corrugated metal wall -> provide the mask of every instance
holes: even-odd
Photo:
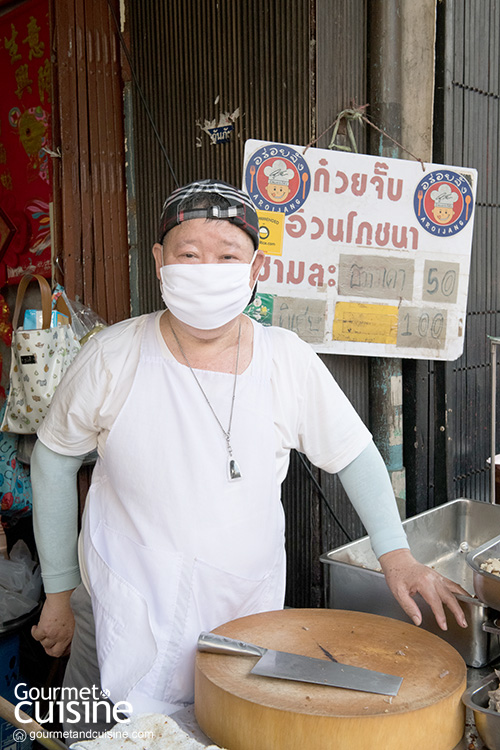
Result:
[[[293,606],[325,606],[324,572],[317,558],[319,554],[360,536],[364,533],[363,527],[348,501],[337,477],[310,467],[314,480],[310,477],[301,457],[293,453],[289,474],[283,488],[283,501],[288,519],[287,548],[289,561],[287,574],[288,578],[287,603]],[[315,95],[314,104],[316,137],[328,130],[317,142],[318,147],[326,148],[330,144],[332,129],[328,129],[340,111],[354,103],[363,104],[367,102],[367,55],[366,0],[317,0],[314,4],[315,26],[311,31],[311,47],[314,51],[311,70],[315,83]],[[322,358],[365,422],[369,422],[369,359],[365,357],[354,357],[326,355]],[[367,133],[356,124],[354,130],[359,152],[367,152]],[[321,489],[319,493],[315,481]]]
[[[240,185],[244,141],[250,137],[305,145],[332,124],[337,114],[355,100],[359,105],[366,102],[366,0],[187,0],[147,0],[129,3],[131,48],[137,76],[180,185],[196,178],[215,176]],[[347,541],[317,490],[316,482],[352,539],[362,534],[362,527],[335,479],[313,470],[314,482],[300,457],[294,454],[282,496],[287,516],[288,584],[287,602],[294,606],[313,606],[323,603],[323,579],[318,554]],[[134,153],[138,252],[137,256],[138,298],[132,305],[141,313],[160,308],[161,304],[150,251],[155,238],[157,221],[163,200],[176,184],[150,124],[143,103],[135,91],[131,145]],[[366,422],[368,418],[368,365],[365,358],[329,357],[324,359]],[[207,120],[217,124],[222,113],[234,114],[234,132],[230,143],[213,145],[202,128]],[[356,130],[360,151],[364,151],[364,132]],[[329,145],[330,132],[317,143],[322,147]]]
[[[441,40],[442,76],[436,123],[436,157],[447,163],[475,167],[479,174],[464,354],[457,361],[444,366],[447,423],[448,499],[463,496],[485,500],[489,500],[489,471],[485,463],[490,451],[491,370],[488,335],[500,336],[500,264],[498,260],[500,233],[500,147],[499,136],[500,114],[500,4],[494,0],[477,0],[473,3],[462,0],[449,0],[438,4],[438,35]],[[500,447],[500,409],[497,418],[497,453]]]
[[[244,140],[252,136],[299,143],[310,136],[313,119],[312,102],[313,84],[309,70],[310,49],[309,45],[310,11],[308,2],[254,0],[250,2],[233,2],[229,0],[145,0],[140,3],[130,3],[131,46],[137,73],[179,184],[214,175],[234,184],[240,184]],[[176,185],[137,95],[135,95],[134,121],[138,201],[137,212],[138,234],[145,244],[139,265],[141,312],[158,308],[160,301],[157,286],[150,283],[153,266],[149,250],[155,239],[157,221],[163,201]],[[234,116],[234,129],[230,142],[213,145],[208,134],[202,130],[206,120],[216,125],[225,113]]]
[[[70,298],[76,298],[90,306],[108,322],[113,323],[128,317],[130,309],[129,274],[124,157],[123,106],[120,56],[116,25],[110,6],[117,12],[118,3],[114,0],[109,4],[100,0],[74,0],[67,2],[51,1],[51,15],[53,55],[53,86],[55,94],[54,129],[54,148],[60,147],[60,158],[53,158],[55,231],[56,278],[63,283]]]

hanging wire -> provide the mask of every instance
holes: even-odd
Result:
[[[319,483],[313,473],[308,463],[300,452],[296,451],[297,454],[308,474],[317,491],[330,513],[334,520],[346,537],[349,542],[353,540],[352,536],[345,528],[337,516]]]
[[[351,121],[358,120],[361,122],[361,117],[357,112],[354,116],[351,110],[343,110],[338,116],[336,120],[330,143],[328,148],[332,150],[334,149],[357,153],[358,153],[358,150],[353,130],[351,125]],[[336,140],[340,125],[344,119],[347,132],[351,146],[347,146],[341,145],[336,143]]]
[[[133,80],[150,123],[156,138],[165,158],[176,187],[178,188],[180,185],[165,146],[158,131],[157,127],[137,76],[133,62],[120,28],[119,20],[111,0],[107,0],[114,22],[119,39],[132,74]]]
[[[355,121],[362,122],[374,129],[393,143],[401,150],[407,153],[414,159],[420,163],[425,173],[425,165],[422,159],[412,153],[385,131],[380,128],[367,117],[365,113],[368,104],[358,106],[353,102],[351,108],[344,109],[328,127],[316,138],[308,143],[303,152],[304,155],[308,149],[320,140],[320,138],[333,128],[335,129],[328,149],[333,149],[358,152],[352,129],[350,122]],[[335,144],[340,122],[345,119],[347,132],[351,143],[351,148]]]

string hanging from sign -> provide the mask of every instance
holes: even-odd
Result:
[[[425,171],[425,166],[423,160],[412,153],[385,131],[380,128],[366,116],[365,111],[369,104],[356,106],[355,102],[353,102],[351,108],[347,108],[341,111],[334,120],[319,136],[308,143],[303,152],[303,156],[309,148],[315,144],[329,131],[334,128],[330,144],[328,148],[358,153],[358,151],[351,122],[361,122],[365,123],[387,138],[399,148],[421,164],[423,171]],[[352,147],[335,144],[340,125],[344,119],[346,123],[346,130]]]
[[[362,105],[364,106],[357,109],[344,109],[337,117],[334,126],[332,137],[328,148],[331,149],[343,150],[344,151],[358,153],[358,150],[352,127],[351,122],[355,121],[362,122],[361,117],[361,109],[369,105]],[[346,130],[351,146],[346,146],[336,143],[337,136],[340,126],[343,121],[345,121]]]

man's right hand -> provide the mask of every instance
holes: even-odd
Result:
[[[47,654],[54,657],[64,656],[69,653],[74,630],[74,618],[70,603],[71,590],[47,595],[38,624],[32,627],[31,633],[34,639],[40,642]]]

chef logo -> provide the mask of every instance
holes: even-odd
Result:
[[[430,233],[439,236],[451,236],[458,233],[466,226],[472,215],[473,205],[473,199],[471,187],[467,179],[462,175],[450,170],[432,172],[422,179],[415,190],[414,199],[414,208],[416,216],[422,227]]]
[[[259,148],[251,157],[246,166],[244,180],[246,189],[257,209],[264,211],[278,211],[286,214],[293,213],[301,207],[307,198],[310,190],[310,173],[306,162],[299,153],[289,146],[276,144]]]

